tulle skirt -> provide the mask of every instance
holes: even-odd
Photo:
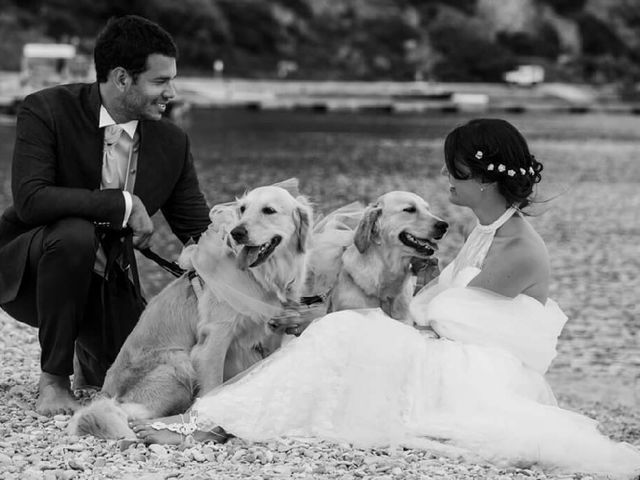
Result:
[[[515,356],[501,349],[425,337],[418,330],[391,319],[378,310],[339,311],[316,320],[301,336],[243,374],[197,401],[194,406],[203,429],[220,425],[234,435],[249,440],[261,441],[283,436],[312,437],[348,442],[361,447],[399,445],[427,449],[443,455],[462,456],[471,461],[486,461],[501,466],[537,466],[554,471],[577,471],[627,476],[640,468],[640,452],[630,445],[613,442],[598,432],[595,421],[576,413],[559,408],[547,383],[541,375],[526,367]]]

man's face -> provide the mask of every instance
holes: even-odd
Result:
[[[138,75],[136,81],[132,83],[125,93],[123,104],[129,118],[136,119],[160,120],[167,107],[167,103],[177,95],[173,83],[177,73],[175,58],[157,54],[151,54],[147,59],[147,69]]]

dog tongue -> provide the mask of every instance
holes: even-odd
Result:
[[[259,247],[244,246],[238,255],[236,261],[237,265],[241,270],[245,270],[257,260],[259,253]]]

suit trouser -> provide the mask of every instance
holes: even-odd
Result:
[[[38,328],[38,335],[41,348],[41,368],[43,372],[67,377],[73,373],[73,355],[76,347],[88,383],[101,386],[106,370],[117,354],[124,340],[135,324],[142,308],[123,315],[124,327],[115,329],[121,332],[120,337],[105,348],[104,335],[109,333],[105,331],[103,286],[107,282],[93,272],[98,241],[93,223],[79,218],[66,218],[39,229],[31,243],[27,268],[17,298],[11,302],[0,305],[4,310],[17,320]],[[132,288],[120,288],[120,301],[127,305],[138,305],[130,297],[135,296]]]

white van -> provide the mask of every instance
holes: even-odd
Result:
[[[543,67],[539,65],[521,65],[516,69],[505,73],[504,78],[507,83],[522,86],[532,86],[543,82],[544,80],[545,72]]]

